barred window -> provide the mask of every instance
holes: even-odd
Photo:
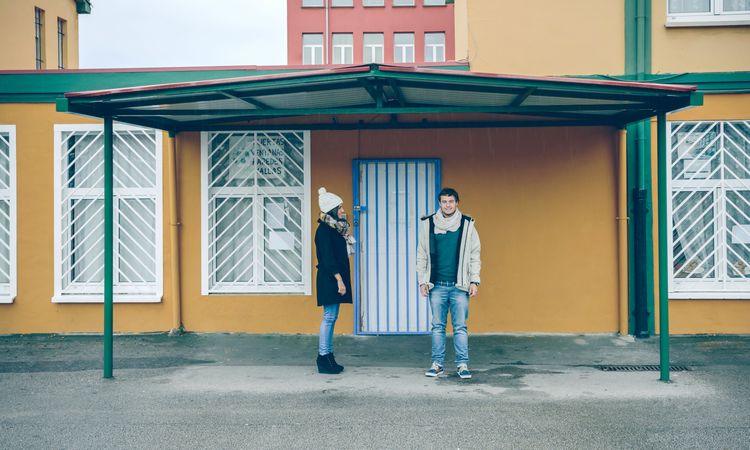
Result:
[[[310,222],[309,199],[309,136],[307,132],[246,131],[242,132],[203,132],[202,137],[202,169],[204,182],[202,191],[203,223],[203,270],[202,291],[204,295],[216,293],[310,293]]]
[[[0,125],[0,303],[12,303],[16,294],[16,196],[15,191],[16,179],[15,156],[15,126],[9,125]]]
[[[670,208],[672,220],[671,247],[671,296],[675,298],[750,297],[750,121],[729,121],[725,122],[669,122],[669,158],[671,170],[670,189]]]
[[[54,302],[103,302],[104,241],[104,159],[103,155],[104,135],[102,125],[55,125],[55,249],[56,253]],[[114,293],[116,302],[159,302],[162,294],[162,169],[161,165],[162,147],[161,131],[118,125],[114,127],[113,137],[114,191],[113,207],[114,227]]]

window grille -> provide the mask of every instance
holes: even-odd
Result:
[[[309,138],[307,132],[246,131],[242,132],[206,132],[202,134],[203,281],[202,286],[203,294],[222,293],[310,293]]]
[[[669,162],[671,170],[670,191],[670,211],[672,219],[671,247],[671,289],[677,297],[700,293],[724,295],[750,295],[750,121],[730,121],[726,122],[670,122]]]
[[[56,153],[55,176],[56,229],[55,234],[56,263],[55,270],[55,301],[102,301],[104,260],[104,188],[103,125],[56,125],[55,130]],[[115,301],[159,301],[162,294],[162,239],[161,160],[162,154],[161,133],[153,130],[116,125],[113,133],[114,167],[114,193],[113,206],[114,228],[114,287]]]
[[[15,126],[0,126],[0,303],[11,303],[16,295],[16,201],[15,188],[16,180],[15,157]]]

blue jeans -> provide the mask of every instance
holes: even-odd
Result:
[[[468,344],[468,336],[466,322],[468,315],[469,293],[452,286],[440,286],[436,285],[430,291],[430,303],[432,315],[432,361],[444,365],[446,335],[445,331],[448,311],[450,311],[453,329],[453,339],[456,365],[464,363],[468,364],[469,359]]]
[[[333,336],[335,323],[339,314],[340,304],[333,304],[329,305],[324,305],[323,316],[320,327],[319,342],[319,349],[318,351],[319,355],[325,355],[333,352]]]

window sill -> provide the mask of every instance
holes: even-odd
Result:
[[[728,26],[745,26],[750,25],[750,14],[740,14],[742,15],[722,16],[713,15],[707,16],[668,16],[665,25],[667,28],[690,27],[705,27]]]
[[[300,288],[296,286],[292,288],[288,286],[280,286],[276,287],[269,287],[252,292],[245,288],[236,287],[232,288],[214,288],[208,291],[202,290],[201,295],[208,297],[217,296],[256,296],[260,297],[272,295],[287,296],[308,296],[312,295],[311,287],[307,286]]]
[[[10,304],[14,303],[15,297],[15,296],[2,295],[1,297],[0,295],[0,304]]]
[[[103,295],[57,295],[52,297],[52,303],[59,303],[64,304],[69,303],[74,304],[79,303],[104,303]],[[159,303],[162,301],[162,297],[157,295],[114,295],[114,303]]]
[[[750,300],[750,292],[675,292],[670,292],[668,296],[670,300]]]

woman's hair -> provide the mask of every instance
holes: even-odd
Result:
[[[454,197],[455,201],[459,203],[459,195],[455,189],[449,187],[446,187],[442,188],[438,195],[438,199],[443,196],[450,196]]]
[[[341,206],[342,205],[338,205],[332,209],[331,210],[326,212],[326,214],[330,215],[333,218],[338,220],[338,211]]]

